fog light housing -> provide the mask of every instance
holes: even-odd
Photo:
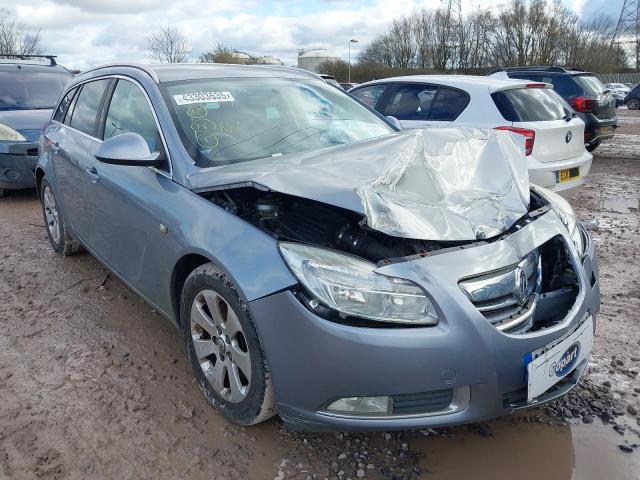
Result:
[[[392,401],[390,396],[378,396],[376,397],[351,397],[341,398],[330,404],[327,408],[328,411],[336,413],[354,415],[392,415]]]

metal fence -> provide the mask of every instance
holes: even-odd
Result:
[[[626,73],[604,74],[597,74],[598,78],[604,83],[609,83],[613,82],[620,83],[629,83],[635,85],[640,83],[640,72],[634,72],[632,73]]]

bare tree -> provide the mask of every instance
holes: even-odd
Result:
[[[11,54],[18,55],[38,55],[44,53],[40,43],[40,32],[27,32],[24,25],[18,22],[10,11],[4,9],[0,9],[0,57]]]
[[[146,44],[149,57],[158,62],[163,63],[183,63],[188,61],[191,51],[191,47],[187,37],[180,32],[177,28],[169,26],[160,28],[147,37]]]

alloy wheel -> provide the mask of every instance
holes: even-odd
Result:
[[[223,398],[232,403],[238,403],[245,399],[249,391],[251,379],[251,358],[241,322],[231,306],[221,295],[212,290],[207,289],[199,292],[192,303],[190,319],[192,343],[198,363],[210,386]]]
[[[44,190],[43,195],[45,216],[48,230],[54,243],[59,243],[60,239],[59,216],[57,205],[50,187],[47,185]]]
[[[638,99],[632,99],[627,102],[627,104],[628,108],[632,110],[636,110],[640,108],[640,100]]]

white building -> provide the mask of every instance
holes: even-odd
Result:
[[[339,60],[340,57],[331,51],[323,49],[316,49],[312,50],[299,50],[298,57],[298,67],[304,69],[319,73],[318,68],[321,64],[327,61],[332,61]]]

